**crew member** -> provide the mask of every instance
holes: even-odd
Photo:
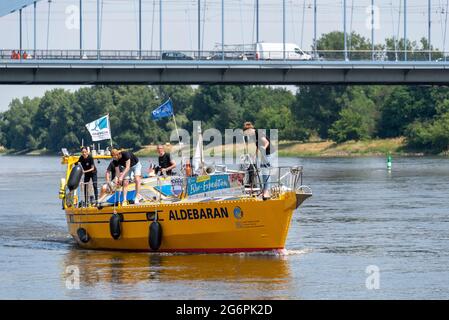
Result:
[[[262,196],[264,200],[268,199],[270,196],[268,189],[270,181],[270,172],[272,156],[273,152],[270,140],[264,134],[260,134],[258,130],[254,128],[253,124],[250,122],[245,122],[243,127],[243,131],[244,135],[249,136],[253,136],[255,139],[256,148],[261,157],[261,165],[263,188],[263,192]]]
[[[100,196],[100,200],[107,194],[112,194],[116,189],[116,184],[118,179],[116,175],[115,164],[116,160],[112,160],[109,164],[106,170],[105,177],[106,183],[102,186]],[[120,174],[124,170],[123,166],[119,166],[119,168]]]
[[[126,206],[128,204],[127,197],[127,190],[129,182],[131,178],[131,173],[134,173],[136,192],[134,203],[138,203],[142,197],[140,194],[141,172],[142,167],[139,160],[132,152],[113,149],[111,154],[115,161],[114,163],[116,174],[118,178],[117,185],[123,185],[123,201],[122,205]],[[120,173],[119,166],[123,166],[124,168],[123,172]]]
[[[159,144],[157,147],[158,157],[158,162],[159,166],[154,168],[150,166],[150,176],[154,169],[154,171],[155,175],[159,173],[163,175],[173,175],[173,171],[176,167],[176,162],[173,160],[168,152],[165,152],[165,149],[163,145]]]
[[[81,150],[82,154],[77,162],[82,165],[84,176],[84,191],[86,204],[88,201],[88,191],[87,184],[91,179],[93,186],[95,199],[96,203],[98,201],[97,178],[97,172],[93,157],[89,153],[87,147],[82,147]]]

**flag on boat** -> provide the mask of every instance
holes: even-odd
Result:
[[[169,99],[152,112],[152,118],[153,120],[157,120],[162,118],[172,116],[173,114],[173,110],[172,101]]]
[[[99,141],[109,139],[111,139],[111,135],[109,119],[109,115],[107,115],[85,125],[90,134],[92,138],[92,141]]]
[[[192,160],[192,164],[194,169],[194,171],[198,171],[203,164],[204,163],[203,154],[203,141],[201,128],[201,124],[199,124],[197,129],[198,135],[198,139],[194,155]]]

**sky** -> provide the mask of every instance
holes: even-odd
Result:
[[[79,49],[79,0],[53,0],[52,2],[42,1],[37,4],[37,49]],[[100,0],[101,13],[100,36],[101,50],[138,50],[138,0]],[[162,50],[170,50],[195,51],[198,46],[198,0],[162,0]],[[256,42],[255,13],[255,0],[224,0],[225,44],[247,44]],[[286,41],[296,43],[305,50],[310,50],[313,42],[313,0],[285,0],[286,8]],[[375,42],[382,42],[387,37],[404,37],[403,0],[374,0],[375,8]],[[221,0],[201,0],[200,21],[200,45],[203,50],[211,50],[221,43]],[[267,42],[283,42],[283,13],[281,0],[259,0],[259,40]],[[142,0],[142,50],[160,50],[160,37],[159,0]],[[317,37],[324,33],[336,30],[343,31],[343,0],[317,0]],[[369,25],[371,0],[346,0],[347,30],[356,32],[368,38],[372,37]],[[427,0],[408,0],[407,36],[413,41],[427,36]],[[441,49],[446,47],[448,11],[448,1],[440,0],[432,0],[431,15],[433,45]],[[96,0],[83,0],[83,49],[97,49],[96,9]],[[15,49],[19,47],[19,24],[18,13],[16,12],[0,18],[0,30],[9,30],[0,34],[0,49]],[[56,86],[25,85],[27,86],[0,86],[0,110],[5,110],[12,98],[24,96],[40,96],[45,90]],[[33,6],[23,9],[23,47],[33,49]],[[77,86],[63,86],[73,90]]]

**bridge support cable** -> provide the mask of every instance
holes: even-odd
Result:
[[[162,0],[159,0],[159,38],[160,46],[159,44],[160,54],[160,58],[162,61],[162,52],[163,48],[162,35],[163,30],[162,29],[163,24],[162,23]]]
[[[142,0],[139,0],[139,41],[139,59],[143,58],[142,57]]]
[[[21,59],[22,57],[22,45],[23,47],[22,40],[22,9],[19,9],[19,55]]]
[[[347,40],[347,31],[346,26],[347,28],[346,19],[347,19],[346,15],[347,7],[346,0],[343,0],[343,22],[344,40],[344,60],[347,61],[348,61]]]
[[[429,61],[432,61],[432,54],[431,37],[431,30],[432,26],[431,19],[431,0],[428,0],[428,43],[429,57]]]
[[[37,7],[37,1],[35,1],[33,5],[34,9],[33,14],[33,22],[34,26],[33,31],[34,35],[33,36],[33,45],[34,49],[33,56],[34,58],[36,56],[37,44],[36,36],[37,32],[37,21],[36,17]]]
[[[81,0],[79,0],[79,25],[80,29],[79,36],[80,56],[83,57],[83,19],[83,1]]]
[[[260,42],[259,41],[259,0],[256,0],[256,43]]]
[[[407,51],[408,49],[407,43],[408,45],[407,36],[407,0],[404,0],[404,61],[407,61],[408,59]]]
[[[446,40],[447,24],[448,14],[449,4],[449,0],[446,0],[445,17],[445,23],[443,37],[443,48],[444,60],[445,62],[447,58],[446,49]]]
[[[371,33],[372,51],[372,61],[376,60],[375,59],[375,40],[374,35],[375,37],[374,30],[374,0],[371,0]]]
[[[317,47],[317,0],[314,0],[314,9],[313,7],[314,13],[314,20],[313,18],[314,24],[314,36],[313,40],[314,54],[314,58],[316,59],[318,58]]]
[[[47,32],[46,47],[47,53],[49,49],[50,28],[51,8],[51,6],[52,0],[48,0],[48,5],[47,22]]]
[[[200,59],[201,55],[201,0],[197,0],[197,30],[198,36],[197,41],[198,59]]]
[[[221,0],[221,36],[222,44],[221,42],[222,50],[222,60],[226,59],[225,58],[224,49],[224,0]]]
[[[286,58],[286,29],[285,12],[286,11],[285,4],[285,0],[283,0],[282,5],[283,3],[283,11],[282,9],[283,15],[283,19],[282,17],[283,25],[283,59],[285,62]]]
[[[300,46],[301,44],[301,49],[303,49],[303,37],[304,33],[305,17],[306,1],[307,0],[303,0],[302,17],[301,35]]]

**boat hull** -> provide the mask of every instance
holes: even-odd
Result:
[[[232,200],[193,202],[182,202],[166,204],[154,203],[143,205],[130,205],[125,207],[85,208],[66,208],[66,217],[70,233],[82,248],[93,249],[174,252],[198,252],[217,253],[263,251],[280,249],[284,248],[292,215],[297,203],[295,192],[287,192],[278,198],[264,201],[257,198],[240,198]],[[150,246],[150,226],[156,218],[162,229],[162,240],[158,249],[153,251]],[[120,216],[120,235],[116,240],[111,236],[110,220],[114,212]],[[88,240],[80,239],[79,232],[80,227],[88,234]]]

